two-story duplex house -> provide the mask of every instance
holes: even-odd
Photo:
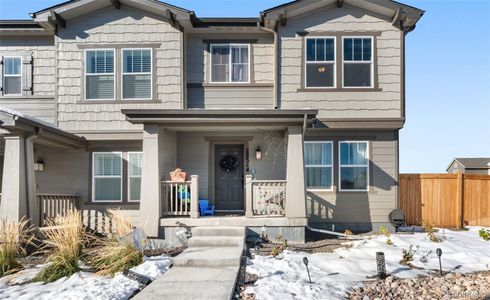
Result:
[[[405,38],[423,14],[422,10],[389,0],[298,0],[263,11],[258,18],[198,18],[194,12],[155,0],[72,0],[31,14],[32,20],[0,21],[0,161],[1,190],[0,211],[2,217],[19,218],[27,215],[35,223],[75,204],[82,211],[86,222],[95,227],[104,227],[104,210],[120,206],[153,237],[168,237],[178,221],[189,226],[246,226],[253,231],[267,224],[271,234],[281,234],[292,241],[304,240],[305,226],[342,230],[370,230],[388,222],[388,213],[397,207],[398,189],[398,133],[405,123]],[[217,217],[203,217],[199,215],[198,200],[207,200],[216,207]],[[172,181],[169,173],[179,167],[188,175],[185,182]]]

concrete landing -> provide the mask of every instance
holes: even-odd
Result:
[[[244,248],[245,228],[233,227],[197,227],[192,230],[193,237],[189,241],[189,247],[174,259],[172,268],[133,298],[139,300],[162,299],[205,299],[228,300],[232,298]]]

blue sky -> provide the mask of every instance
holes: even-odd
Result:
[[[490,11],[490,0],[398,0],[425,10],[426,14],[418,24],[417,28],[407,36],[406,56],[407,112],[407,123],[400,133],[400,172],[443,172],[453,157],[490,157],[490,27],[487,22]],[[201,17],[220,16],[234,16],[238,17],[257,16],[259,11],[289,1],[281,0],[168,0],[172,4],[193,10]],[[62,2],[50,0],[0,0],[0,19],[26,19],[29,13]]]

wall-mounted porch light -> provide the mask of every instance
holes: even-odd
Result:
[[[34,163],[34,171],[43,172],[44,170],[44,163],[42,159],[38,159],[36,163]]]
[[[261,160],[262,158],[262,151],[259,145],[256,150],[256,157],[255,155],[256,160]]]

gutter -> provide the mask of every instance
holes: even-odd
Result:
[[[268,28],[261,25],[263,19],[261,16],[261,21],[257,22],[257,27],[258,29],[266,32],[271,33],[274,35],[274,43],[275,55],[274,66],[275,70],[274,79],[274,109],[279,109],[279,79],[280,81],[279,74],[279,56],[280,58],[279,49],[279,38],[277,30],[277,25],[274,30]]]

